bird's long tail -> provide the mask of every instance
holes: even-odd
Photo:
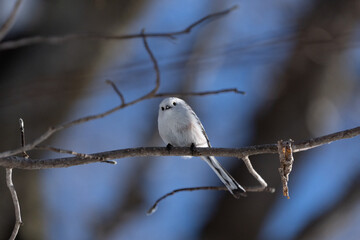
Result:
[[[228,189],[232,195],[236,198],[239,198],[242,194],[246,192],[244,188],[239,184],[236,181],[220,164],[215,157],[211,156],[209,157],[200,157],[205,161],[206,161],[213,170]]]

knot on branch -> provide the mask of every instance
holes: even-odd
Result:
[[[289,200],[289,191],[288,187],[289,175],[291,173],[294,160],[293,156],[293,152],[292,145],[294,141],[292,139],[288,139],[290,140],[284,141],[282,140],[278,141],[278,151],[280,162],[280,166],[279,171],[283,187],[283,195],[287,197]]]

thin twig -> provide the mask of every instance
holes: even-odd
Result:
[[[129,157],[169,156],[216,156],[241,158],[248,156],[263,154],[277,154],[278,152],[277,144],[265,144],[263,145],[258,145],[241,148],[197,148],[197,151],[191,151],[191,149],[187,147],[173,147],[169,152],[169,149],[165,147],[144,147],[123,149],[111,151],[90,154],[93,156],[102,157],[108,159],[117,159]],[[40,159],[36,160],[32,159],[27,160],[21,157],[12,156],[10,157],[0,157],[0,166],[9,168],[30,169],[36,169],[57,168],[68,167],[98,162],[96,159],[92,158],[91,159],[74,157],[51,159]],[[321,146],[336,141],[354,137],[360,135],[360,127],[346,130],[316,138],[305,141],[298,144],[293,144],[294,153]]]
[[[179,192],[187,191],[188,192],[202,190],[211,190],[224,191],[228,191],[226,187],[221,187],[207,186],[205,187],[199,187],[183,188],[174,190],[164,195],[157,200],[147,212],[147,215],[151,215],[152,214],[157,210],[157,206],[159,203],[161,201],[170,196],[175,194]]]
[[[246,93],[235,88],[231,88],[227,89],[222,89],[213,91],[195,92],[176,93],[158,93],[153,97],[168,97],[172,96],[174,97],[191,96],[200,96],[217,94],[224,93],[233,92],[237,94],[240,94],[245,95]]]
[[[217,94],[226,93],[232,92],[238,94],[244,95],[247,93],[244,91],[239,90],[236,88],[229,88],[227,89],[223,89],[211,91],[195,92],[174,93],[157,93],[154,95],[153,96],[154,98],[167,97],[175,97],[194,96],[198,96],[213,95]],[[121,101],[121,105],[125,105],[125,99],[123,95],[114,82],[110,80],[106,80],[106,83],[111,85],[119,97]]]
[[[16,191],[12,180],[12,168],[6,168],[6,178],[7,186],[11,194],[15,210],[15,224],[10,238],[9,239],[13,240],[15,239],[17,235],[19,230],[22,223],[20,208],[20,206]]]
[[[147,37],[145,35],[145,30],[144,28],[141,32],[144,46],[150,57],[150,58],[153,63],[153,67],[156,73],[156,79],[155,84],[156,82],[154,89],[144,96],[144,98],[153,97],[157,92],[160,86],[160,72],[158,64],[156,59],[149,46],[147,41]]]
[[[0,30],[0,43],[3,39],[7,34],[9,32],[15,21],[18,10],[22,2],[22,0],[17,0],[15,3],[12,11],[7,19],[1,27]]]
[[[248,170],[253,176],[260,184],[261,185],[260,189],[264,189],[268,186],[265,180],[257,173],[253,167],[249,158],[249,156],[244,156],[242,159],[244,162]]]
[[[235,10],[239,7],[236,5],[234,5],[234,6],[226,10],[219,12],[214,13],[206,16],[195,22],[186,28],[185,30],[177,32],[178,33],[173,33],[172,36],[177,35],[184,34],[182,33],[187,33],[191,32],[192,29],[198,25],[208,20],[216,18],[227,14],[234,10]]]
[[[12,178],[12,168],[6,168],[6,180],[7,186],[11,194],[15,211],[15,224],[11,235],[9,239],[14,240],[16,237],[19,231],[20,227],[22,223],[21,215],[20,206],[16,190],[13,183]],[[25,137],[24,122],[21,117],[19,120],[20,129],[21,143],[22,148],[25,144]],[[27,160],[29,156],[24,150],[23,154],[23,158]]]
[[[118,88],[113,81],[109,80],[106,80],[106,83],[111,85],[112,87],[119,97],[121,101],[121,106],[125,105],[125,99],[123,95],[119,89]]]
[[[69,41],[80,40],[121,40],[137,38],[149,37],[164,37],[174,39],[176,36],[190,33],[192,29],[204,22],[228,14],[237,8],[237,6],[234,6],[226,10],[210,14],[191,24],[182,30],[173,32],[157,33],[136,34],[120,35],[116,36],[116,35],[87,34],[69,34],[61,36],[34,36],[0,43],[0,50],[7,50],[26,46],[38,44],[59,44],[64,43]]]
[[[20,133],[21,137],[21,146],[24,147],[25,145],[25,133],[24,122],[22,118],[19,118],[20,131],[21,135]],[[23,151],[23,157],[25,158],[29,158],[29,155],[25,152],[27,151]]]
[[[154,213],[157,209],[157,207],[160,202],[161,201],[168,197],[180,192],[189,192],[203,190],[210,190],[223,191],[227,191],[229,190],[225,187],[221,186],[206,186],[202,187],[194,187],[177,189],[170,192],[164,195],[158,199],[156,201],[152,206],[147,212],[147,215],[150,215]],[[274,193],[275,191],[275,189],[266,187],[265,188],[253,187],[249,187],[245,188],[246,192],[265,192]]]
[[[116,165],[117,163],[116,161],[110,160],[105,159],[107,158],[92,155],[90,154],[78,153],[74,151],[70,150],[62,149],[49,146],[37,146],[33,149],[42,150],[53,151],[53,152],[69,154],[76,156],[82,159],[93,159],[97,161],[111,164]]]
[[[355,137],[355,136],[359,135],[360,129],[360,127],[356,127],[354,128],[338,132],[320,137],[311,139],[310,140],[304,141],[298,144],[293,144],[292,146],[293,152],[297,152],[304,151],[320,146],[324,144],[328,144],[334,141]]]

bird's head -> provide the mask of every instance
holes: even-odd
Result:
[[[170,97],[165,99],[160,103],[159,108],[159,114],[163,112],[163,113],[177,109],[185,107],[186,105],[185,101],[179,98],[174,97]]]

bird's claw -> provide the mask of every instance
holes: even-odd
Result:
[[[172,146],[169,142],[166,147],[169,153],[170,153],[170,152],[173,147],[173,144]]]
[[[192,155],[196,155],[194,154],[198,153],[196,145],[193,143],[192,143],[190,147],[191,153]]]

